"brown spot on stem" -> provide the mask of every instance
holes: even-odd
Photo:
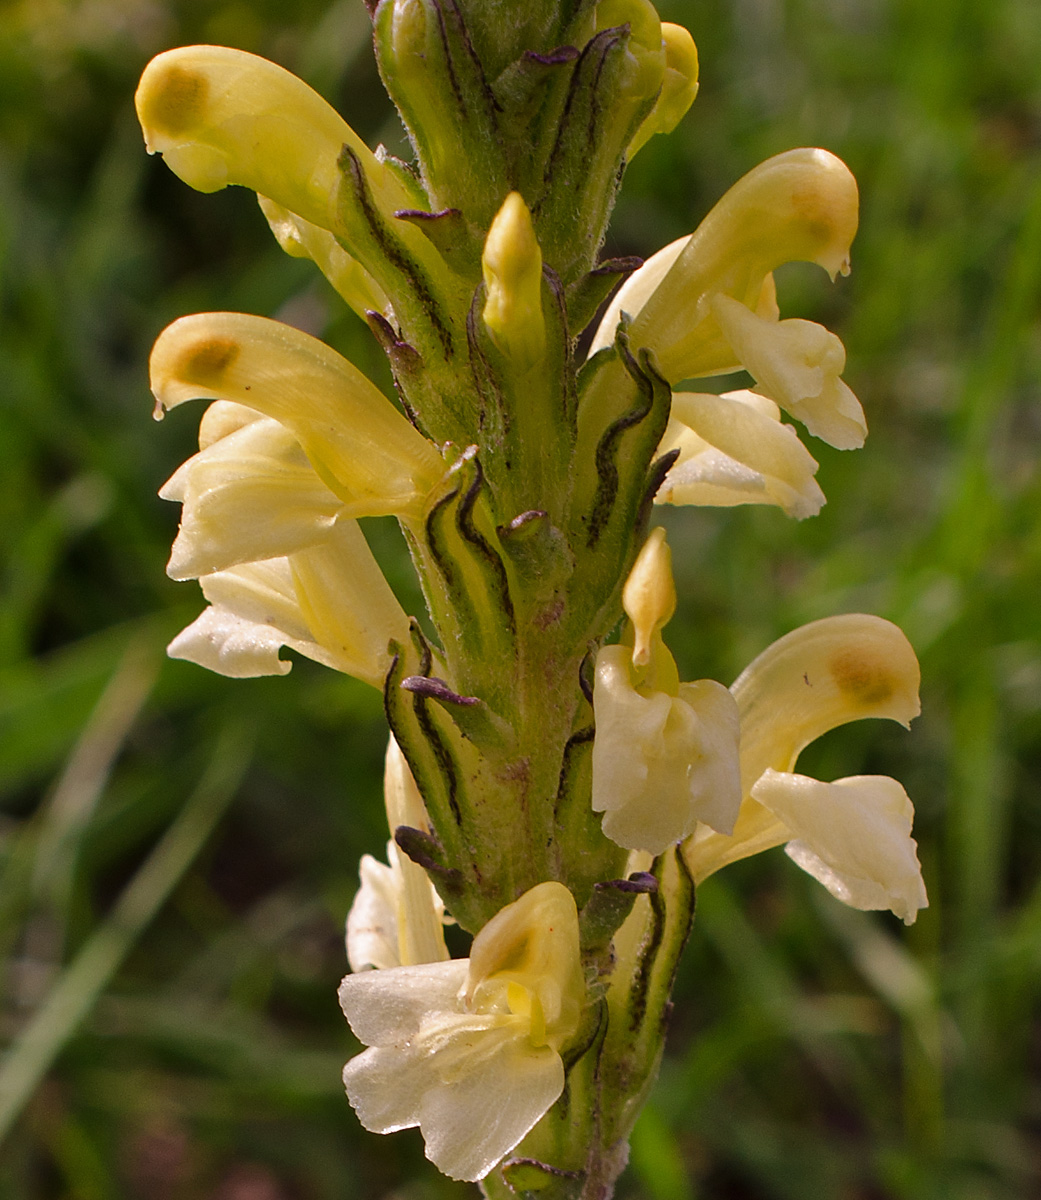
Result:
[[[894,689],[893,680],[884,662],[871,652],[858,649],[847,649],[836,654],[829,664],[829,670],[839,690],[862,705],[871,706],[883,703],[892,696]]]
[[[238,357],[241,347],[234,339],[214,337],[196,343],[186,349],[181,358],[175,376],[187,383],[214,388],[220,383],[228,369]]]
[[[205,76],[171,63],[153,83],[141,112],[142,121],[150,131],[171,136],[181,135],[198,126],[208,97],[209,85]]]

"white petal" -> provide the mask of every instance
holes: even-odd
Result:
[[[280,631],[269,626],[250,621],[218,606],[210,606],[190,625],[173,639],[167,648],[169,657],[195,663],[219,674],[235,678],[248,678],[270,675],[285,675],[291,668],[291,663],[280,659],[277,653],[286,640]]]
[[[225,609],[246,620],[274,628],[284,633],[284,640],[307,642],[311,640],[311,633],[301,612],[287,559],[283,557],[243,564],[202,577],[199,582],[205,597],[214,605]]]
[[[565,1078],[561,1056],[546,1047],[535,1049],[526,1038],[515,1037],[503,1041],[495,1055],[486,1059],[479,1072],[426,1091],[420,1105],[420,1126],[425,1139],[427,1157],[445,1174],[454,1179],[476,1181],[488,1174],[526,1135],[557,1100],[563,1090]]]
[[[804,423],[810,432],[842,450],[861,447],[867,432],[863,411],[855,396],[839,378],[845,364],[845,352],[839,339],[820,325],[803,320],[770,321],[759,316],[742,303],[720,293],[711,299],[712,313],[741,363],[757,381],[757,386],[793,416]]]
[[[323,541],[329,534],[343,505],[317,476],[293,435],[276,421],[262,418],[231,432],[186,462],[159,493],[164,498],[181,500],[185,507],[167,571],[175,579],[195,578],[244,563],[287,555]]]
[[[825,499],[813,476],[818,466],[792,428],[781,423],[776,403],[753,392],[743,390],[724,394],[675,393],[673,400],[672,418],[659,452],[677,449],[681,452],[656,498],[658,502],[713,504],[768,503],[778,505],[789,515],[800,519],[817,514]]]
[[[358,973],[370,968],[385,969],[399,966],[397,885],[392,868],[369,855],[363,855],[360,864],[360,886],[348,914],[346,925],[346,944],[348,959],[352,972]]]
[[[677,698],[658,691],[645,697],[632,686],[627,648],[611,645],[598,654],[594,695],[596,730],[593,751],[593,809],[605,812],[603,832],[621,846],[658,853],[691,833],[699,820],[731,829],[740,800],[737,762],[737,709],[723,687],[710,681],[685,685]]]
[[[827,887],[839,900],[859,909],[890,909],[910,925],[920,909],[928,904],[912,834],[913,806],[899,782],[885,776],[858,776],[825,783],[800,775],[767,770],[751,791],[754,798],[783,821],[793,838],[786,849],[792,859]]]
[[[392,970],[368,971],[345,977],[341,983],[339,993],[340,1004],[356,1036],[367,1045],[393,1045],[414,1037],[424,1021],[458,1009],[458,995],[465,983],[469,966],[468,958],[450,961],[399,967]]]

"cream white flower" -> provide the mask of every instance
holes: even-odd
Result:
[[[604,834],[623,847],[657,853],[691,834],[700,821],[725,834],[732,829],[741,799],[737,749],[739,725],[737,707],[727,688],[709,679],[682,684],[659,632],[676,604],[663,528],[652,531],[623,589],[623,604],[632,624],[632,644],[603,647],[597,657],[593,701],[596,729],[592,757],[592,808],[605,814],[602,826]]]
[[[427,1156],[449,1177],[473,1182],[482,1178],[513,1149],[561,1095],[566,1077],[560,1050],[577,1031],[585,992],[579,956],[577,909],[569,891],[557,882],[539,884],[499,912],[476,936],[469,959],[369,971],[347,976],[340,987],[340,1003],[356,1036],[369,1048],[345,1065],[344,1081],[351,1103],[366,1129],[383,1133],[418,1125],[424,1137]]]
[[[864,717],[884,717],[908,724],[918,713],[919,668],[911,644],[894,624],[870,615],[850,614],[813,622],[781,638],[754,660],[731,688],[740,710],[742,803],[730,838],[701,827],[683,846],[684,855],[697,883],[731,862],[783,843],[791,843],[790,856],[844,901],[858,907],[889,907],[909,923],[927,902],[911,833],[912,808],[901,786],[887,777],[855,777],[826,784],[792,773],[804,746],[834,727]]]

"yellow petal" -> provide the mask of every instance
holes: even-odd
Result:
[[[630,334],[632,346],[653,349],[662,372],[671,382],[735,370],[734,354],[710,310],[711,298],[721,292],[754,311],[771,307],[767,276],[780,265],[791,260],[816,262],[833,274],[848,270],[849,247],[857,227],[858,199],[855,180],[840,159],[822,149],[798,149],[774,157],[756,167],[729,190],[680,249],[667,248],[674,261],[648,296],[638,271],[629,284],[629,295],[618,299],[619,308],[633,318]],[[661,271],[653,258],[642,269],[650,280]],[[614,333],[602,327],[594,348]]]
[[[294,434],[324,482],[341,499],[349,516],[393,514],[420,517],[427,495],[444,473],[439,453],[365,376],[321,341],[280,322],[238,313],[210,313],[183,317],[165,329],[154,346],[150,362],[151,384],[161,412],[196,397],[237,401],[278,420]]]
[[[356,521],[339,519],[331,536],[320,544],[289,556],[289,563],[301,611],[314,640],[323,648],[331,666],[381,689],[392,659],[387,646],[393,640],[403,644],[408,636],[409,622],[376,562]]]
[[[391,307],[386,295],[365,268],[345,250],[329,231],[303,219],[277,203],[261,195],[258,199],[261,209],[281,247],[291,256],[311,258],[346,303],[364,320],[370,310],[390,316]]]
[[[661,27],[662,44],[665,51],[665,73],[660,94],[653,110],[644,121],[628,148],[626,157],[630,160],[654,134],[672,132],[691,106],[698,92],[699,61],[695,43],[689,32],[681,26],[663,21]]]
[[[680,454],[655,498],[657,503],[727,505],[754,503],[778,505],[789,515],[800,519],[817,514],[825,499],[814,478],[818,465],[791,427],[780,423],[778,406],[768,398],[746,389],[719,395],[675,392],[670,423],[658,453],[679,449]]]
[[[759,389],[780,404],[788,413],[805,424],[809,431],[839,449],[852,449],[862,447],[867,431],[863,410],[855,396],[839,377],[845,365],[845,352],[840,339],[816,323],[795,319],[777,322],[760,317],[739,302],[721,294],[712,298],[711,311],[738,358],[757,382]]]
[[[632,662],[637,666],[647,666],[651,660],[653,636],[661,630],[675,612],[676,594],[671,567],[671,554],[663,527],[656,527],[649,535],[639,553],[623,588],[622,597],[623,608],[633,625],[635,634]]]
[[[481,1012],[482,1002],[493,1002],[510,984],[518,985],[539,1001],[548,1044],[558,1049],[577,1029],[585,990],[579,956],[577,907],[569,889],[552,880],[535,886],[503,909],[482,928],[472,943],[467,983],[463,996],[465,1006]]]

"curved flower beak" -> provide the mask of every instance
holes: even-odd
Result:
[[[248,187],[323,229],[336,229],[335,202],[340,180],[338,158],[346,145],[361,162],[377,199],[388,212],[408,205],[404,190],[333,108],[300,79],[270,61],[237,49],[204,45],[172,49],[157,56],[147,65],[134,98],[149,153],[161,153],[170,168],[184,181],[201,192],[214,192],[234,183]]]
[[[239,313],[209,313],[183,317],[166,328],[155,342],[150,361],[151,386],[157,400],[157,415],[192,398],[233,400],[276,420],[293,433],[321,480],[341,500],[346,516],[395,514],[419,520],[427,497],[445,470],[436,448],[412,427],[377,388],[348,361],[320,341],[280,322]]]

